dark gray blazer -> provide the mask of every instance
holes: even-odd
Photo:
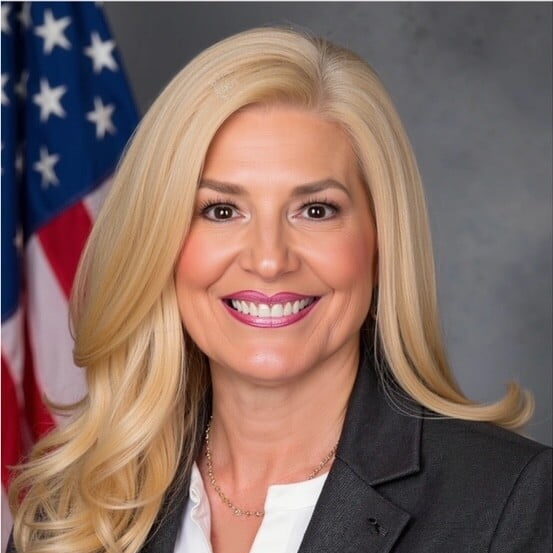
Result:
[[[359,371],[350,398],[335,460],[322,490],[298,553],[552,553],[552,449],[489,423],[430,418],[434,414],[414,402],[408,404],[410,416],[402,415],[388,400],[374,367],[371,349],[361,340]],[[172,553],[187,501],[189,480],[185,478],[184,485],[173,486],[140,553]],[[204,423],[211,406],[207,403],[202,416]]]

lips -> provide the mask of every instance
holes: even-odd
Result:
[[[260,292],[252,290],[244,290],[229,295],[222,298],[224,300],[239,300],[256,303],[256,304],[263,303],[268,305],[272,305],[278,303],[282,303],[299,301],[310,298],[317,298],[320,296],[300,294],[292,292],[280,292],[272,296],[268,296]]]
[[[231,316],[241,322],[249,326],[264,328],[277,328],[291,325],[298,322],[307,316],[315,307],[318,303],[320,297],[316,297],[319,298],[295,313],[291,313],[286,315],[267,316],[263,315],[259,316],[245,313],[236,309],[230,305],[230,300],[224,298],[222,302],[224,307]],[[314,296],[302,296],[303,298]]]

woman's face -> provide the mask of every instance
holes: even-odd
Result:
[[[369,310],[376,273],[376,232],[365,187],[358,173],[353,151],[346,135],[340,127],[308,112],[287,106],[251,106],[228,119],[215,136],[209,148],[196,201],[196,214],[181,253],[176,272],[176,290],[183,324],[196,344],[218,367],[257,382],[283,382],[303,375],[340,350],[357,344],[360,328]],[[282,310],[269,301],[245,299],[240,303],[248,313],[240,314],[221,299],[248,290],[271,296],[285,291],[304,297],[321,297],[312,306],[295,313],[301,305],[293,298],[282,298]],[[309,194],[299,188],[307,184],[317,186]],[[232,184],[235,191],[220,191]],[[277,318],[266,318],[269,312]]]

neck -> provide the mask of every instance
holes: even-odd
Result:
[[[340,436],[348,401],[357,373],[359,358],[358,341],[352,341],[351,345],[327,359],[314,369],[294,380],[277,386],[255,384],[238,377],[235,373],[215,364],[211,365],[213,405],[210,435],[210,445],[214,472],[219,483],[224,485],[229,492],[264,487],[276,483],[286,483],[305,480],[334,447]],[[323,474],[328,471],[332,463],[331,459],[319,474]],[[205,448],[203,448],[201,463],[205,468]]]

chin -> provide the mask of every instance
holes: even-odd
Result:
[[[283,356],[275,352],[273,353],[265,347],[257,353],[253,352],[249,355],[241,356],[239,363],[228,369],[246,379],[261,383],[278,383],[298,377],[309,370],[308,365],[300,362],[296,356],[288,354]]]

